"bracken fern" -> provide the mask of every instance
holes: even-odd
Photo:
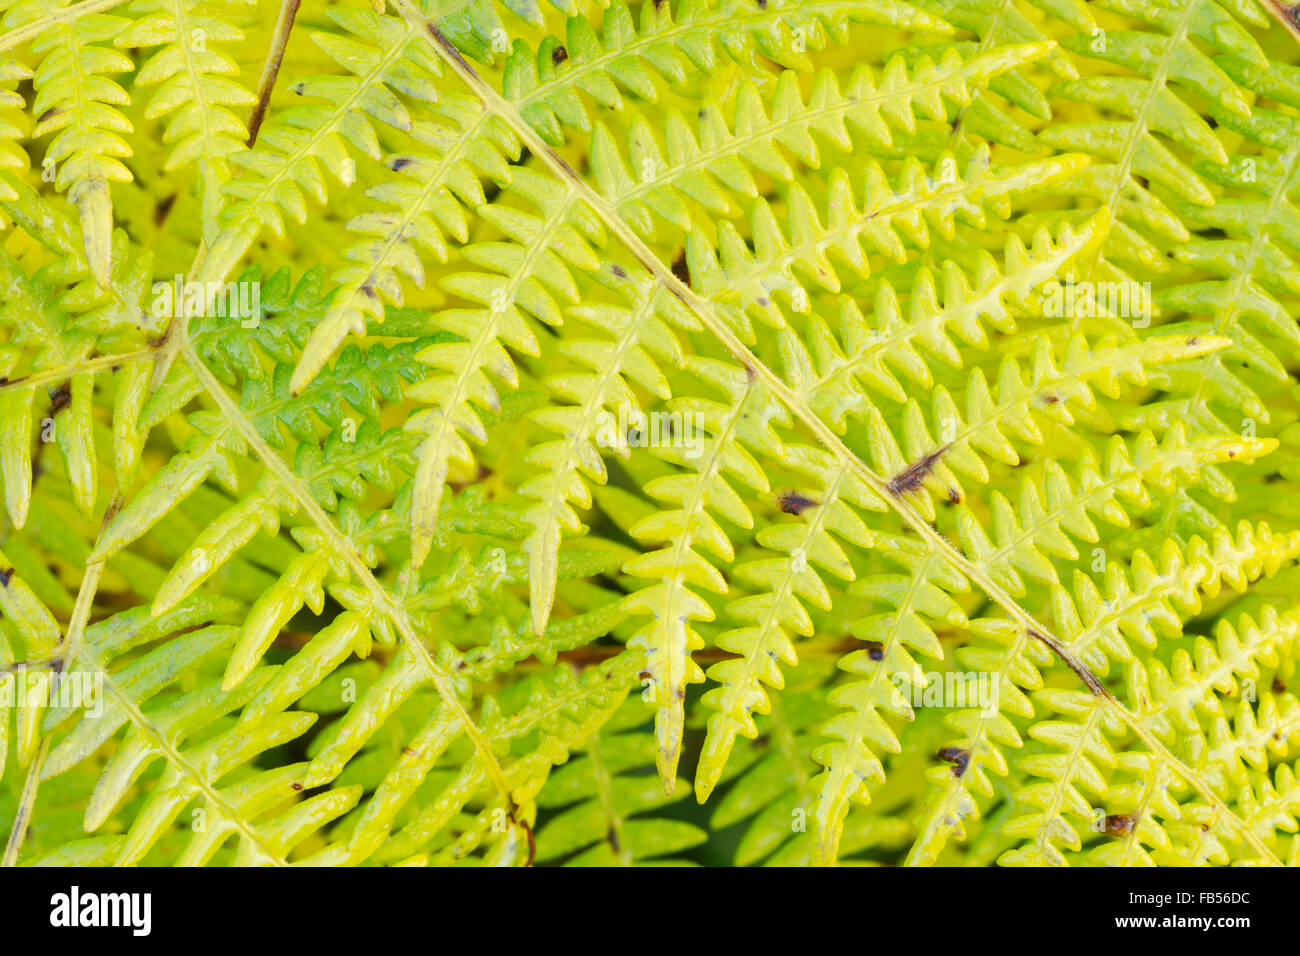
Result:
[[[1298,861],[1300,535],[1300,64],[1295,9],[1255,0],[503,0],[349,0],[325,4],[240,0],[0,0],[0,809],[8,865],[708,864],[1179,865]]]

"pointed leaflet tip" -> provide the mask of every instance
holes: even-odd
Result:
[[[661,706],[656,715],[656,736],[658,745],[656,752],[656,764],[666,795],[674,793],[684,721],[684,712],[682,702],[674,698],[667,706]]]
[[[7,384],[0,391],[0,473],[3,477],[5,505],[14,527],[19,530],[24,526],[30,502],[32,469],[30,440],[32,391]]]
[[[101,176],[93,176],[75,184],[69,194],[80,215],[84,241],[84,249],[91,274],[97,284],[104,289],[111,288],[112,238],[112,205],[107,181]]]
[[[544,636],[551,611],[554,604],[558,566],[558,552],[561,536],[559,529],[553,522],[549,522],[530,537],[524,546],[529,554],[530,576],[530,602],[534,635],[540,638]]]
[[[290,380],[290,392],[296,398],[302,391],[316,377],[328,359],[328,353],[322,351],[314,337],[300,357]]]
[[[702,805],[706,803],[713,790],[715,785],[715,781],[704,779],[701,775],[697,773],[694,788],[694,793],[697,803]]]
[[[447,453],[436,434],[429,434],[422,443],[417,453],[417,466],[414,478],[410,514],[411,556],[412,570],[419,572],[430,552],[449,465]]]

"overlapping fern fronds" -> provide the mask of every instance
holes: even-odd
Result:
[[[1300,45],[1253,0],[806,0],[616,0],[590,5],[437,0],[305,4],[288,32],[274,2],[0,0],[0,809],[7,864],[750,864],[1169,865],[1285,862],[1297,859],[1300,492]]]

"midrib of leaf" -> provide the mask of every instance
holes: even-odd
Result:
[[[94,372],[150,357],[154,354],[154,349],[142,348],[128,352],[106,355],[31,373],[20,378],[0,382],[0,393],[13,390],[33,389],[37,386],[51,382],[62,382],[82,372]]]
[[[991,187],[1001,187],[1007,192],[1014,190],[1007,180],[979,181],[958,180],[947,189],[940,189],[925,195],[894,193],[894,203],[864,211],[855,219],[848,220],[838,228],[821,228],[805,243],[793,246],[771,261],[771,265],[756,263],[754,268],[744,275],[728,276],[729,284],[735,286],[760,279],[765,273],[792,271],[797,264],[811,257],[811,253],[823,254],[824,249],[838,245],[840,241],[866,229],[870,224],[934,208],[953,209],[970,194]],[[1015,288],[1014,277],[1004,276],[983,294],[950,310],[940,311],[922,323],[904,325],[900,332],[886,341],[892,343],[903,338],[909,338],[933,324],[943,326],[954,316],[988,301],[999,303],[1002,294]],[[1065,168],[1066,155],[1052,160]],[[1041,264],[1031,263],[1030,268]],[[1012,174],[1019,171],[1012,167]]]
[[[1167,778],[1163,772],[1153,772],[1145,775],[1141,799],[1131,812],[1136,821],[1147,819],[1150,815],[1150,808],[1152,804],[1165,789]],[[1139,836],[1140,828],[1136,823],[1124,839],[1124,865],[1129,866],[1142,865],[1145,855]]]
[[[299,360],[289,387],[295,394],[302,390],[329,357],[322,351],[318,359],[312,355],[320,330],[330,328],[338,318],[361,312],[356,303],[359,299],[373,294],[370,290],[377,275],[390,267],[389,258],[405,244],[413,245],[406,234],[411,223],[424,213],[426,202],[447,186],[446,176],[477,137],[490,115],[485,111],[480,114],[471,125],[462,130],[454,145],[440,160],[436,167],[436,171],[422,186],[417,197],[404,212],[398,224],[383,237],[381,249],[371,262],[369,272],[359,281],[355,279],[345,288],[341,289],[332,302],[325,320],[317,328]],[[336,347],[336,341],[328,341],[330,352]],[[362,319],[360,332],[364,330],[364,316],[357,315]]]
[[[734,9],[724,11],[720,6],[714,7],[710,16],[687,21],[673,21],[668,28],[656,31],[638,32],[634,40],[620,47],[605,47],[601,36],[603,50],[601,54],[576,64],[568,71],[555,73],[551,78],[541,82],[517,101],[526,107],[555,91],[580,84],[582,78],[598,73],[609,72],[608,65],[668,40],[680,49],[679,37],[688,37],[697,32],[712,37],[716,25],[723,24],[739,32],[755,32],[756,28],[765,24],[776,25],[785,23],[790,11],[782,7],[767,7],[765,2],[747,9],[746,15],[737,17]],[[799,4],[799,13],[812,16],[816,10],[825,10],[832,14],[840,13],[854,4],[830,2],[826,3],[807,2]],[[443,19],[450,11],[441,11],[438,18]],[[469,3],[456,4],[458,9]]]
[[[1134,117],[1119,160],[1113,167],[1114,175],[1112,186],[1103,206],[1118,220],[1117,204],[1124,186],[1128,184],[1138,145],[1148,133],[1147,119],[1160,91],[1165,88],[1167,76],[1177,52],[1182,46],[1190,28],[1192,16],[1202,0],[1187,0],[1174,33],[1163,51],[1156,69],[1150,77],[1147,93]],[[1092,254],[1087,274],[1092,275],[1103,258],[1104,244],[1099,244]]]
[[[1000,707],[996,715],[986,716],[986,710],[979,710],[975,729],[961,738],[969,754],[967,767],[960,775],[953,773],[946,787],[933,806],[917,824],[918,834],[906,857],[905,866],[931,865],[947,843],[948,836],[966,817],[960,815],[960,794],[971,792],[965,780],[983,764],[989,725],[1003,712]],[[1015,642],[1004,650],[1001,664],[991,676],[990,687],[1000,688],[1012,666],[1019,660],[1030,640],[1028,632],[1022,629],[1017,632]]]
[[[587,443],[597,424],[596,419],[607,399],[607,394],[614,381],[620,378],[628,352],[640,343],[639,325],[652,311],[654,296],[647,296],[618,336],[613,357],[599,373],[590,393],[581,406],[580,420],[577,427],[566,432],[564,457],[554,470],[549,492],[542,501],[544,512],[541,523],[536,526],[528,547],[531,562],[530,587],[533,591],[533,616],[534,634],[544,636],[546,622],[554,601],[558,546],[562,530],[559,526],[558,515],[567,505],[567,479],[580,465],[579,446]],[[568,192],[562,208],[567,212],[574,193]]]
[[[1026,388],[1012,400],[995,406],[980,419],[967,422],[959,429],[952,433],[951,439],[944,442],[944,446],[959,444],[986,428],[988,424],[1002,423],[1018,410],[1028,406],[1044,388],[1076,384],[1091,392],[1087,379],[1091,372],[1105,370],[1113,363],[1107,361],[1105,352],[1099,357],[1085,364],[1080,370],[1072,372],[1065,368],[1058,369],[1059,375],[1034,381],[1032,387]],[[803,394],[814,391],[840,375],[852,371],[853,366],[863,363],[855,360],[843,364],[807,389],[803,389]],[[1089,350],[1089,359],[1098,353]],[[934,445],[932,451],[937,450],[942,446]],[[940,322],[946,313],[940,313]],[[895,336],[895,341],[905,336]],[[908,325],[908,329],[916,327]]]
[[[1244,260],[1233,281],[1231,299],[1232,308],[1223,310],[1214,323],[1214,335],[1224,335],[1238,325],[1242,311],[1238,302],[1247,283],[1253,281],[1253,272],[1262,249],[1269,241],[1269,230],[1265,224],[1255,232]],[[1270,195],[1266,211],[1261,220],[1263,224],[1273,223],[1279,204],[1285,205],[1300,159],[1300,139],[1296,139],[1285,155],[1285,167]],[[1197,376],[1196,392],[1188,398],[1184,406],[1187,413],[1179,417],[1186,421],[1194,421],[1190,414],[1195,410],[1206,406],[1204,395],[1210,376],[1203,374]],[[1206,356],[1202,361],[1202,368],[1216,360]]]
[[[1169,40],[1148,85],[1148,92],[1132,122],[1129,135],[1126,139],[1109,195],[1106,199],[1106,207],[1114,211],[1120,192],[1127,183],[1138,146],[1144,136],[1148,135],[1147,119],[1160,91],[1165,88],[1167,75],[1177,52],[1182,46],[1190,27],[1192,16],[1202,0],[1188,0],[1183,10],[1174,33]]]
[[[80,650],[104,566],[104,560],[87,561],[67,628],[58,646],[61,652],[56,659],[60,662],[60,673],[66,673],[75,661]],[[46,731],[42,736],[37,752],[29,766],[26,780],[0,865],[6,868],[15,866],[32,816],[44,765],[54,736],[53,731]],[[115,495],[99,533],[101,538],[108,521],[121,501]],[[105,682],[110,683],[109,676],[96,660],[96,669],[104,673]]]
[[[1213,699],[1219,686],[1223,686],[1226,681],[1234,681],[1237,673],[1248,673],[1244,665],[1254,665],[1257,657],[1267,660],[1270,652],[1276,652],[1278,645],[1297,633],[1297,611],[1293,610],[1291,614],[1277,622],[1276,629],[1270,630],[1262,626],[1253,640],[1242,639],[1235,656],[1226,655],[1218,658],[1214,666],[1206,670],[1195,670],[1191,680],[1174,687],[1169,696],[1158,701],[1158,705],[1144,717],[1147,722],[1155,724],[1159,718],[1168,714],[1180,703],[1187,703],[1189,711],[1201,702]]]
[[[1059,816],[1063,822],[1064,816],[1061,811],[1061,805],[1067,788],[1075,782],[1074,769],[1080,761],[1086,761],[1083,752],[1088,743],[1088,739],[1098,724],[1102,710],[1094,707],[1082,724],[1071,722],[1071,726],[1077,729],[1074,744],[1065,753],[1066,763],[1060,774],[1054,778],[1050,801],[1041,811],[1049,825],[1039,828],[1034,843],[1039,859],[1049,856],[1048,847],[1053,847],[1053,838],[1049,836],[1049,829]]]
[[[860,789],[867,786],[867,779],[861,777],[855,782],[849,779],[857,771],[846,761],[841,761],[837,767],[833,758],[826,765],[824,782],[819,793],[817,814],[818,828],[813,854],[814,865],[833,865],[836,861],[842,828],[854,798]],[[846,688],[865,685],[863,706],[852,708],[854,717],[851,733],[839,739],[837,746],[843,746],[851,754],[862,748],[874,757],[874,752],[865,744],[870,716],[875,715],[877,688],[883,679],[892,685],[895,672],[882,666],[873,668],[870,675],[862,680],[840,686]],[[887,659],[901,641],[902,621],[911,613],[918,613],[913,608],[918,591],[928,583],[930,567],[935,558],[927,555],[916,568],[912,584],[892,616],[893,624],[888,635],[882,642],[883,659]]]
[[[613,798],[611,776],[599,755],[600,737],[599,733],[595,733],[588,739],[587,757],[591,763],[597,798],[608,822],[605,841],[609,843],[617,858],[620,866],[629,867],[635,865],[624,830],[624,818],[615,807]],[[611,834],[614,840],[608,839]]]
[[[110,674],[96,660],[95,667],[103,676],[104,685],[138,728],[151,739],[156,747],[165,754],[168,761],[183,774],[191,779],[212,807],[233,824],[245,838],[255,845],[264,856],[276,866],[288,866],[287,862],[266,842],[254,826],[242,818],[239,812],[225,800],[218,789],[198,770],[172,742],[166,733],[159,731],[131,698],[117,687]]]
[[[813,125],[816,120],[839,114],[842,122],[844,115],[870,104],[884,104],[904,97],[909,106],[924,93],[936,90],[944,93],[951,85],[955,76],[967,81],[966,73],[978,60],[971,58],[957,63],[951,73],[945,71],[943,62],[932,62],[932,68],[935,78],[926,82],[916,82],[915,71],[908,71],[906,84],[894,88],[874,87],[869,95],[856,95],[848,99],[836,83],[838,99],[826,106],[811,108],[801,102],[802,109],[783,121],[776,121],[767,116],[767,123],[749,135],[739,137],[732,134],[719,145],[699,152],[684,162],[673,165],[668,175],[675,177],[697,171],[706,172],[709,165],[718,159],[742,153],[750,146],[761,145],[792,129]],[[639,198],[641,194],[660,185],[662,180],[652,178],[637,183],[625,192],[612,198],[615,203]],[[864,222],[888,213],[874,213],[862,218]],[[846,225],[845,232],[861,224],[854,222]],[[959,195],[964,192],[963,184],[959,183],[956,190]],[[823,232],[818,237],[839,234]]]
[[[686,632],[691,626],[677,605],[684,595],[694,595],[684,573],[679,570],[661,584],[666,595],[664,613],[651,623],[650,635],[660,628],[664,636],[662,663],[664,679],[656,689],[660,702],[656,713],[657,763],[666,793],[671,794],[675,787],[676,773],[685,718],[683,701],[677,698],[676,689],[686,678],[683,660],[690,661]],[[722,472],[726,449],[734,443],[739,446],[736,430],[740,412],[752,391],[753,383],[749,383],[739,401],[734,404],[719,435],[714,437],[713,448],[707,466],[697,471],[698,480],[692,483],[692,494],[688,503],[679,507],[683,516],[681,532],[674,536],[672,567],[679,569],[686,565],[685,552],[694,548],[692,529],[698,515],[706,511],[706,490],[711,480],[725,481]],[[648,636],[645,648],[648,656],[651,648]]]
[[[292,171],[306,158],[312,156],[318,143],[327,136],[335,135],[341,122],[360,108],[360,104],[374,88],[383,85],[382,77],[389,67],[404,55],[413,33],[409,29],[406,38],[382,53],[374,67],[363,76],[357,75],[359,82],[353,94],[341,103],[292,156],[286,155],[285,161],[272,178],[260,180],[260,191],[253,197],[241,201],[251,206],[269,203],[279,207],[274,195],[283,182],[297,183]],[[201,263],[198,281],[221,282],[249,248],[260,231],[260,227],[245,222],[223,228],[206,254],[200,253]]]
[[[977,49],[979,53],[986,53],[994,44],[994,38],[1008,9],[1012,6],[1012,0],[1000,0],[998,6],[981,38]],[[959,109],[957,118],[952,126],[952,130],[949,136],[949,148],[952,149],[963,134],[964,122],[971,104],[964,104]],[[976,100],[973,96],[972,103]]]
[[[22,45],[54,28],[69,25],[82,17],[105,11],[121,4],[126,0],[82,0],[84,2],[55,10],[23,26],[9,31],[0,39],[0,53]]]
[[[177,0],[169,0],[177,34],[176,45],[182,48],[182,53],[185,70],[195,102],[201,106],[199,112],[202,131],[202,140],[209,144],[212,140],[210,125],[209,105],[203,91],[202,79],[205,74],[200,73],[194,63],[192,44],[185,39],[191,35],[187,29],[190,19],[186,4]]]
[[[570,187],[526,247],[524,257],[512,274],[507,278],[505,308],[497,309],[493,301],[488,303],[488,320],[480,326],[473,340],[469,356],[455,377],[450,394],[433,407],[441,412],[435,430],[428,432],[420,453],[420,471],[426,467],[426,458],[436,456],[431,474],[437,477],[422,491],[418,480],[411,508],[411,537],[412,565],[417,568],[422,566],[430,551],[446,473],[447,454],[443,448],[460,430],[455,421],[457,411],[470,402],[466,394],[473,376],[484,373],[483,351],[497,341],[500,322],[508,309],[521,311],[516,303],[518,289],[532,274],[532,265],[548,248],[547,242],[552,230],[564,221],[577,198]],[[534,630],[540,636],[544,629],[544,622]]]
[[[767,653],[765,645],[771,632],[784,630],[783,611],[786,600],[800,601],[794,591],[794,583],[799,574],[794,560],[783,561],[784,569],[779,585],[757,593],[773,595],[768,609],[755,624],[757,632],[743,658],[743,669],[738,677],[723,685],[724,692],[714,716],[722,718],[730,724],[740,724],[733,715],[738,709],[750,713],[737,698],[743,695],[746,685],[753,678],[758,659]],[[740,728],[736,726],[723,742],[722,760],[710,755],[712,730],[708,732],[696,779],[697,802],[703,803],[716,785]],[[811,520],[802,523],[803,534],[795,548],[807,549],[825,527],[825,520],[832,505],[837,502],[844,473],[837,470],[832,481],[824,490],[821,503]]]
[[[1087,506],[1094,504],[1103,505],[1114,499],[1123,485],[1135,477],[1145,490],[1147,483],[1146,478],[1150,473],[1173,469],[1178,461],[1185,458],[1196,463],[1188,448],[1171,450],[1157,449],[1161,453],[1144,467],[1136,463],[1131,463],[1129,469],[1111,473],[1108,469],[1100,469],[1108,475],[1103,481],[1079,493],[1079,488],[1072,483],[1072,495],[1063,499],[1054,507],[1044,509],[1035,523],[1021,528],[1018,534],[996,547],[979,565],[983,569],[990,569],[1007,559],[1023,545],[1036,546],[1041,531],[1058,528],[1067,513],[1080,508],[1089,519],[1095,512]],[[1033,487],[1027,483],[1022,488]]]
[[[1265,753],[1271,744],[1280,739],[1289,739],[1294,733],[1300,733],[1300,708],[1296,708],[1289,716],[1276,712],[1274,724],[1262,724],[1256,727],[1254,736],[1239,734],[1226,737],[1222,743],[1209,752],[1209,762],[1225,768],[1224,778],[1228,778],[1231,772],[1245,756],[1253,752]]]
[[[1123,619],[1135,610],[1156,605],[1179,594],[1185,586],[1198,587],[1206,573],[1200,565],[1186,566],[1172,574],[1162,574],[1148,583],[1147,587],[1133,590],[1121,600],[1105,598],[1107,611],[1069,641],[1070,648],[1077,652],[1090,648],[1094,641],[1108,632],[1118,632]]]
[[[443,699],[457,714],[493,782],[513,814],[515,807],[511,793],[496,757],[481,731],[463,707],[448,676],[438,667],[419,637],[405,609],[395,601],[301,481],[265,441],[239,405],[231,399],[219,382],[201,361],[182,324],[176,333],[181,351],[205,391],[231,426],[241,434],[255,453],[330,544],[333,551],[344,560],[356,579],[394,625]]]
[[[1261,858],[1279,864],[1274,853],[1225,805],[1199,775],[1168,751],[1101,683],[1089,667],[985,573],[961,553],[908,503],[889,492],[887,481],[865,465],[811,409],[740,341],[726,322],[716,315],[706,302],[678,280],[608,203],[573,170],[536,132],[512,105],[487,84],[434,24],[411,6],[409,0],[393,0],[394,5],[409,22],[422,26],[433,49],[480,98],[488,110],[501,117],[560,180],[568,182],[649,272],[703,322],[706,328],[812,431],[827,449],[894,510],[920,536],[934,554],[941,555],[974,582],[1018,624],[1031,631],[1080,677],[1102,704],[1120,716],[1156,757],[1170,766],[1237,829]],[[1191,15],[1185,12],[1180,33],[1185,33]],[[1098,213],[1109,223],[1109,206]],[[1162,65],[1168,70],[1168,55]]]

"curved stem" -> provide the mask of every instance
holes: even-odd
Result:
[[[254,145],[268,108],[271,95],[274,88],[287,44],[300,4],[302,0],[282,0],[281,6],[258,86],[257,99],[249,118],[248,127],[249,133],[247,144],[250,148]]]

